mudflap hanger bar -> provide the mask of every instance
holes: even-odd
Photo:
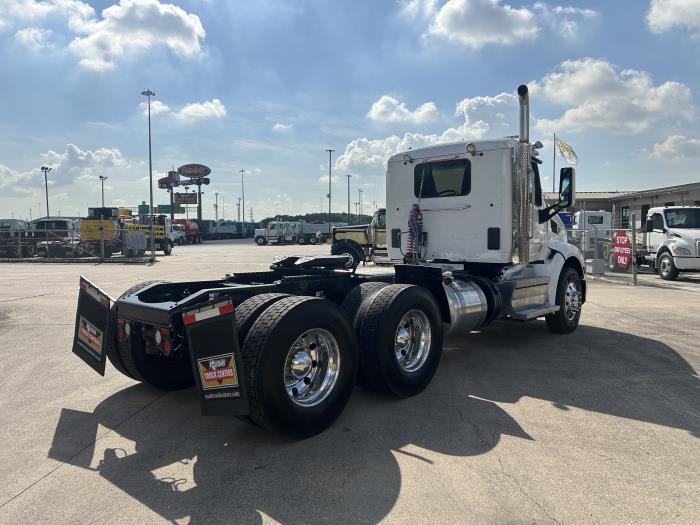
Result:
[[[182,319],[186,332],[195,379],[200,395],[201,410],[203,415],[246,415],[249,411],[245,381],[233,306],[230,300],[214,300],[197,308],[183,312]]]
[[[105,372],[107,345],[113,344],[114,331],[110,313],[114,300],[107,294],[81,275],[73,344],[73,352],[103,377]]]

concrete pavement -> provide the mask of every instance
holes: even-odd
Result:
[[[541,321],[525,324],[501,323],[447,344],[440,368],[429,390],[414,398],[398,401],[357,387],[346,411],[326,433],[293,443],[233,418],[201,417],[195,391],[164,393],[132,381],[109,367],[102,379],[70,352],[79,274],[84,274],[115,297],[134,283],[155,278],[174,280],[220,278],[226,273],[266,268],[274,255],[286,253],[327,253],[327,247],[259,247],[243,242],[214,242],[179,248],[153,266],[0,264],[0,494],[0,523],[52,522],[189,523],[549,523],[700,523],[700,384],[696,371],[700,363],[700,283],[690,280],[674,287],[630,286],[591,281],[580,328],[570,336],[552,336]]]

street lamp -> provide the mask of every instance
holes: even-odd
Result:
[[[329,155],[328,179],[328,184],[329,188],[328,195],[328,216],[329,228],[328,232],[330,237],[332,232],[332,228],[331,223],[332,223],[331,208],[331,161],[332,153],[336,150],[332,149],[326,149]]]
[[[148,89],[140,93],[148,98],[148,128],[149,150],[149,183],[150,203],[149,214],[151,259],[151,263],[155,261],[155,249],[153,225],[153,189],[152,166],[152,154],[151,131],[151,96],[155,97],[155,93]]]
[[[244,179],[245,169],[240,169],[241,177],[241,188],[242,198],[241,196],[242,202],[241,207],[243,223],[242,221],[242,235],[244,239],[246,237],[245,224],[245,204],[244,183]]]
[[[347,187],[347,217],[348,225],[350,225],[350,178],[353,176],[350,174],[346,174],[348,184]]]
[[[358,197],[359,205],[359,214],[362,215],[363,209],[362,210],[363,205],[362,200],[363,189],[359,187],[358,191],[359,199]]]
[[[102,203],[102,207],[103,209],[105,205],[104,202],[104,181],[108,179],[108,178],[109,177],[100,175],[99,178],[101,182],[101,191]]]
[[[47,166],[43,166],[39,169],[44,173],[45,180],[46,202],[46,214],[47,218],[50,216],[49,211],[48,188],[47,179],[47,175],[52,169],[53,168]]]
[[[219,193],[217,192],[215,192],[215,206],[214,204],[215,212],[215,221],[218,225],[218,197]]]

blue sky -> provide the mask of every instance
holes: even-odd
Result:
[[[448,141],[498,137],[517,133],[515,87],[525,81],[531,86],[532,134],[546,144],[544,173],[551,175],[551,139],[553,131],[576,149],[579,157],[578,190],[639,189],[697,181],[700,146],[696,93],[700,71],[700,0],[621,0],[574,2],[495,0],[355,0],[351,2],[315,0],[175,0],[171,3],[148,0],[0,0],[0,136],[0,215],[35,216],[44,205],[42,164],[53,166],[49,191],[53,213],[82,215],[99,200],[99,174],[107,175],[106,204],[133,205],[148,197],[147,130],[140,92],[148,87],[156,92],[153,120],[154,178],[162,177],[170,166],[199,161],[212,167],[212,180],[204,199],[205,215],[213,215],[214,192],[225,198],[226,218],[235,217],[235,201],[240,195],[240,169],[246,169],[246,204],[258,219],[271,214],[320,210],[327,187],[327,148],[334,148],[334,211],[346,210],[346,174],[352,174],[353,202],[362,187],[366,211],[384,203],[385,158],[402,149]],[[168,194],[156,189],[156,203],[166,203]]]

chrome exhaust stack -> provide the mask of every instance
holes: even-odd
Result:
[[[513,239],[514,243],[513,252],[514,263],[521,264],[526,264],[529,260],[530,216],[529,187],[530,154],[529,135],[529,94],[527,85],[519,85],[517,90],[519,102],[519,141],[516,151],[516,162],[514,192],[514,202]]]

